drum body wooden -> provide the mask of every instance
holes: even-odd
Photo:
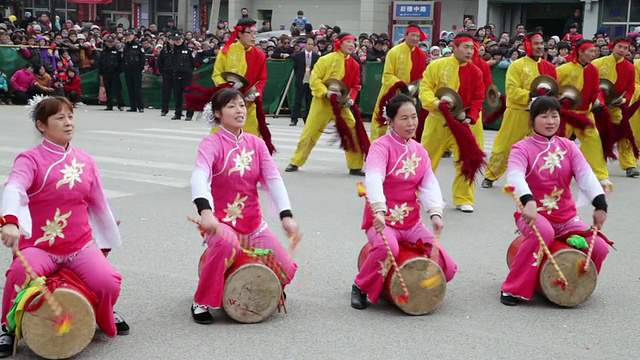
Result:
[[[256,323],[264,321],[276,311],[280,302],[282,294],[282,286],[280,280],[271,269],[252,256],[243,253],[236,255],[235,262],[225,271],[225,281],[223,293],[222,306],[229,317],[241,323]],[[208,247],[201,257],[199,265],[199,275],[208,256],[209,250]]]
[[[397,303],[396,298],[404,293],[395,269],[391,267],[386,275],[383,292],[386,298],[408,315],[424,315],[430,313],[442,303],[446,292],[446,278],[439,264],[427,258],[426,248],[419,249],[407,243],[401,243],[399,252],[396,261],[410,294],[408,303]],[[360,269],[370,251],[371,243],[366,243],[360,252],[358,262],[358,269]]]
[[[549,248],[550,252],[569,283],[565,291],[557,282],[557,274],[548,258],[544,256],[539,266],[536,285],[536,290],[550,301],[560,306],[567,307],[571,307],[579,305],[588,299],[595,289],[597,284],[597,271],[592,259],[586,272],[583,270],[586,259],[585,253],[574,248],[561,241],[555,240]],[[510,268],[521,245],[524,240],[524,236],[520,236],[513,241],[508,250],[507,255],[507,264]]]
[[[96,320],[92,305],[83,294],[69,285],[64,284],[53,291],[53,295],[63,308],[64,313],[71,314],[72,322],[69,332],[61,335],[57,334],[54,324],[56,317],[47,303],[43,303],[38,309],[31,311],[25,311],[21,323],[24,339],[31,350],[39,356],[48,359],[64,359],[69,358],[79,353],[88,346],[94,336],[96,328]],[[41,300],[41,294],[26,305],[26,309],[35,302]],[[54,278],[55,274],[48,278]]]

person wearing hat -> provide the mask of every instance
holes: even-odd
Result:
[[[172,53],[173,75],[173,91],[175,102],[175,113],[172,120],[180,120],[182,116],[184,93],[187,86],[191,85],[194,70],[196,65],[192,50],[187,45],[182,34],[176,33],[173,37],[174,45]],[[185,121],[189,121],[192,119],[194,111],[188,108],[186,112],[186,116]]]
[[[384,115],[384,108],[387,102],[400,91],[407,92],[407,86],[414,81],[420,80],[427,65],[427,58],[425,53],[417,47],[420,42],[426,40],[427,36],[419,27],[412,24],[406,28],[403,42],[389,50],[385,63],[382,78],[382,85],[376,103],[372,117],[370,139],[372,142],[386,134],[388,129],[387,120]],[[426,114],[419,114],[423,127]],[[419,141],[422,131],[421,127],[420,134],[416,133],[416,137]],[[377,39],[376,44],[381,41]]]
[[[136,40],[133,32],[129,30],[125,32],[125,37],[126,41],[124,49],[124,68],[125,80],[129,97],[130,109],[126,112],[144,112],[144,106],[142,96],[142,73],[145,63],[145,56],[141,44]]]
[[[380,38],[379,39],[375,41],[373,48],[369,49],[369,50],[367,54],[367,61],[376,62],[385,62],[386,56],[387,55],[384,50],[385,40]]]
[[[158,56],[158,69],[160,72],[162,77],[161,116],[166,116],[169,111],[169,105],[173,90],[173,55],[174,41],[172,37],[166,41],[165,45],[160,52]]]
[[[109,35],[105,38],[104,47],[98,59],[99,74],[107,94],[107,101],[105,111],[112,111],[114,102],[116,102],[119,110],[124,112],[124,102],[122,94],[122,86],[120,78],[120,74],[123,69],[123,54],[116,47],[115,42],[115,38],[113,35]]]
[[[592,64],[599,70],[600,75],[600,79],[605,79],[610,81],[615,85],[616,93],[619,95],[625,93],[613,103],[608,105],[611,116],[611,120],[616,124],[620,124],[623,119],[623,110],[631,105],[631,101],[635,91],[635,78],[639,75],[635,73],[634,65],[625,59],[628,53],[631,42],[628,37],[619,37],[612,42],[609,47],[612,51],[611,55],[606,56],[593,60]],[[630,142],[637,142],[633,135],[640,136],[640,126],[637,122],[630,122],[631,126],[626,129],[625,138],[617,142],[619,164],[620,168],[625,171],[627,177],[639,177],[640,173],[637,168],[638,159]]]

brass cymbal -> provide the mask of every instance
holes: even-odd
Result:
[[[489,106],[494,108],[499,106],[500,102],[500,94],[499,90],[495,84],[491,84],[487,90],[486,99]]]
[[[407,95],[411,97],[416,97],[418,94],[421,81],[421,79],[419,79],[412,82],[408,85],[408,93]]]
[[[609,105],[618,101],[625,95],[624,91],[622,94],[618,95],[616,92],[615,84],[607,79],[601,78],[600,81],[600,89],[604,92],[605,102],[608,106]]]
[[[536,78],[533,81],[530,88],[530,91],[534,92],[538,90],[539,88],[543,87],[550,88],[552,96],[558,96],[559,87],[557,81],[553,77],[546,75],[541,75]]]
[[[463,103],[461,98],[459,94],[454,90],[450,88],[446,87],[442,87],[437,90],[435,94],[440,100],[448,102],[451,106],[451,112],[455,117],[459,112],[463,110]]]
[[[243,84],[243,87],[249,86],[250,84],[248,80],[243,76],[237,73],[229,71],[224,71],[221,75],[224,80],[228,82],[239,82]]]
[[[572,104],[571,109],[575,109],[581,106],[583,99],[581,91],[574,86],[570,85],[562,85],[559,90],[559,98],[567,98],[571,100]]]

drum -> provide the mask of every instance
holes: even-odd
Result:
[[[244,253],[237,255],[233,264],[225,271],[225,281],[223,293],[222,306],[229,317],[241,323],[256,323],[264,321],[276,311],[280,302],[282,294],[282,285],[275,273],[258,259]],[[209,248],[207,248],[201,256],[198,269],[198,273],[200,274],[208,256]]]
[[[551,302],[564,307],[573,307],[582,303],[587,300],[596,288],[597,280],[597,271],[594,263],[590,259],[590,265],[585,273],[584,266],[586,259],[585,253],[570,246],[564,242],[556,239],[549,247],[549,250],[567,280],[568,285],[565,291],[557,282],[557,275],[551,263],[545,255],[542,260],[538,269],[538,273],[536,287],[537,292],[544,296]],[[524,236],[518,236],[509,247],[507,254],[507,264],[510,268],[524,239]],[[590,237],[587,242],[591,241]]]
[[[425,245],[420,240],[417,244],[401,243],[399,253],[395,258],[409,292],[409,303],[397,303],[396,298],[404,293],[395,269],[391,266],[385,279],[383,292],[386,298],[393,303],[402,311],[410,315],[424,315],[430,313],[443,302],[446,291],[446,278],[444,272],[438,264],[427,257],[428,252]],[[362,249],[359,255],[358,266],[359,270],[369,253],[371,246],[368,242]]]
[[[57,333],[53,323],[56,317],[51,308],[44,300],[41,294],[34,297],[27,302],[21,324],[23,336],[29,348],[40,357],[48,359],[64,359],[69,358],[79,353],[89,345],[93,338],[96,328],[96,322],[93,304],[89,300],[93,295],[85,294],[76,287],[67,282],[59,272],[47,278],[47,286],[51,289],[51,284],[56,283],[53,293],[56,301],[61,305],[64,313],[71,315],[72,319],[70,331],[61,335]]]

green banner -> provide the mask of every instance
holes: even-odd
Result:
[[[293,66],[293,62],[289,60],[269,60],[267,63],[268,79],[265,87],[263,96],[264,110],[266,114],[274,114],[276,111],[284,93],[286,86],[291,74]],[[293,80],[290,89],[294,87]],[[293,100],[289,103],[293,104]]]
[[[17,48],[12,48],[0,47],[0,68],[9,80],[14,73],[22,68],[29,62],[25,59],[18,53]]]
[[[382,84],[382,76],[384,67],[384,63],[372,62],[366,62],[363,67],[361,74],[362,74],[362,87],[360,92],[358,104],[362,114],[365,115],[372,115],[374,110],[376,101]]]

